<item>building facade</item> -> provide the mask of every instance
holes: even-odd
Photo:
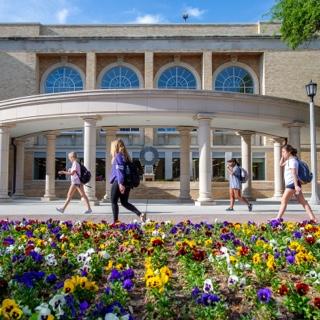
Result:
[[[243,188],[248,197],[280,197],[283,189],[279,161],[280,147],[286,140],[297,147],[305,161],[309,159],[308,113],[307,99],[304,87],[310,80],[320,81],[320,41],[315,41],[295,51],[290,50],[279,38],[279,24],[267,23],[242,25],[80,25],[0,24],[0,144],[3,155],[0,159],[1,196],[5,201],[8,197],[41,197],[46,200],[64,196],[70,182],[56,173],[68,166],[67,153],[75,150],[96,177],[94,188],[86,189],[92,200],[108,199],[108,173],[110,169],[109,143],[117,137],[124,139],[132,157],[142,168],[141,151],[146,145],[156,148],[158,157],[153,167],[154,181],[145,181],[132,195],[137,198],[198,199],[200,204],[229,196],[225,161],[233,157],[238,158],[251,174],[249,182]],[[318,94],[316,104],[320,102]]]

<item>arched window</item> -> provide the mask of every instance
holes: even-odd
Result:
[[[63,92],[76,91],[83,90],[83,81],[79,72],[75,69],[71,67],[67,66],[62,66],[56,68],[49,73],[45,80],[44,85],[44,93],[56,93]]]
[[[140,87],[140,83],[139,78],[136,72],[132,69],[126,66],[123,66],[119,65],[121,66],[116,66],[106,71],[102,77],[101,82],[101,88],[104,89],[123,89],[138,88]]]
[[[254,94],[254,82],[252,77],[247,70],[238,66],[230,66],[222,70],[216,77],[214,87],[216,91],[232,92],[239,93],[243,93]]]
[[[195,77],[193,73],[186,68],[181,66],[172,66],[163,71],[160,76],[158,80],[157,86],[158,88],[173,89],[196,89],[197,87],[197,82]]]

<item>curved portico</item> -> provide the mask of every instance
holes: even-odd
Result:
[[[114,137],[114,127],[172,127],[181,128],[181,155],[187,158],[189,151],[188,129],[198,128],[200,166],[199,183],[200,188],[198,200],[200,204],[211,202],[211,184],[209,165],[211,155],[206,146],[210,137],[210,130],[220,128],[231,129],[240,134],[242,139],[244,163],[250,168],[251,155],[250,140],[247,133],[259,133],[274,139],[278,146],[279,138],[290,136],[291,128],[299,128],[301,141],[308,144],[308,105],[297,101],[259,95],[223,93],[201,90],[166,90],[158,89],[148,90],[141,89],[137,90],[98,90],[39,95],[1,101],[0,108],[1,129],[0,134],[0,179],[1,183],[0,198],[8,199],[8,146],[10,137],[20,139],[19,148],[22,148],[21,143],[25,137],[45,132],[50,139],[47,155],[47,173],[45,198],[49,199],[54,197],[54,184],[51,176],[53,171],[54,137],[58,131],[77,128],[85,128],[84,148],[85,162],[91,171],[95,173],[95,128],[113,128],[112,133]],[[187,177],[188,167],[190,163],[186,158],[180,162],[182,175],[180,199],[189,199],[189,191]],[[91,199],[95,201],[95,180],[92,187],[88,192]],[[245,190],[250,196],[251,182],[245,186]],[[277,180],[275,195],[279,192],[279,176]],[[320,114],[318,111],[315,117],[319,125]],[[279,170],[275,170],[275,174],[279,175]],[[22,194],[24,190],[18,190]]]

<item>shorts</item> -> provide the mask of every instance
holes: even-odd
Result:
[[[73,185],[80,188],[81,186],[81,184],[71,184]]]
[[[288,189],[295,190],[295,186],[294,183],[292,183],[288,185],[287,184],[286,189]],[[301,189],[301,184],[299,180],[298,183],[298,185]]]

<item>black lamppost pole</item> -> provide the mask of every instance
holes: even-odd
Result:
[[[310,111],[310,142],[311,164],[311,170],[313,174],[313,179],[311,183],[311,193],[310,204],[319,204],[320,202],[318,194],[318,188],[317,165],[317,153],[316,130],[316,123],[314,108],[314,98],[317,92],[317,84],[311,81],[306,86],[306,92],[310,99],[309,105]]]

